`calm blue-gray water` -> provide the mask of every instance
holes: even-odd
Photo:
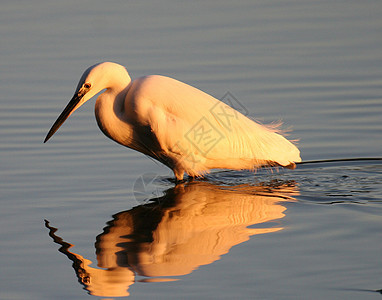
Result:
[[[235,105],[251,117],[264,123],[282,120],[291,140],[296,138],[304,161],[317,160],[382,157],[382,2],[373,0],[359,1],[277,0],[197,1],[85,1],[5,0],[0,5],[0,82],[0,167],[0,299],[151,299],[381,299],[382,279],[382,162],[377,160],[342,161],[300,165],[297,169],[252,172],[214,171],[204,179],[175,186],[169,170],[141,154],[118,145],[105,137],[97,127],[94,116],[93,100],[74,113],[47,144],[43,144],[46,133],[71,97],[82,73],[87,67],[101,61],[114,61],[126,66],[132,78],[150,74],[160,74],[176,78]]]

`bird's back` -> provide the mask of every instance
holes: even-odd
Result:
[[[205,93],[191,86],[171,78],[157,75],[153,75],[134,80],[129,90],[126,102],[126,110],[133,111],[135,120],[139,125],[150,129],[150,136],[142,137],[144,143],[150,143],[154,137],[159,146],[156,150],[159,155],[166,156],[171,164],[176,164],[190,175],[197,175],[213,168],[252,169],[269,164],[286,166],[301,161],[299,151],[295,145],[282,136],[276,128],[260,125],[224,103]]]

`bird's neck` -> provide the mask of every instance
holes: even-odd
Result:
[[[131,143],[133,131],[130,123],[125,113],[124,104],[126,96],[130,86],[128,83],[124,88],[110,88],[108,89],[98,97],[95,107],[95,114],[98,126],[105,135],[120,144],[127,146]]]

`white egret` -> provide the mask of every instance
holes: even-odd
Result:
[[[217,99],[191,86],[171,78],[157,75],[145,76],[132,81],[125,67],[115,63],[103,62],[88,68],[81,77],[73,97],[51,128],[46,137],[44,143],[51,137],[71,114],[84,103],[103,90],[95,102],[95,114],[98,125],[104,134],[118,143],[143,153],[161,162],[173,171],[177,181],[182,180],[185,172],[192,177],[204,175],[211,169],[254,169],[264,166],[282,166],[292,168],[301,160],[299,151],[295,145],[280,134],[276,127],[260,125]]]

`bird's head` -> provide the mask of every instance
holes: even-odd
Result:
[[[48,141],[59,128],[72,113],[90,99],[101,91],[105,89],[111,88],[116,85],[126,84],[131,80],[125,68],[119,64],[108,62],[103,62],[89,67],[83,74],[72,98],[57,119],[46,136],[44,143]]]

